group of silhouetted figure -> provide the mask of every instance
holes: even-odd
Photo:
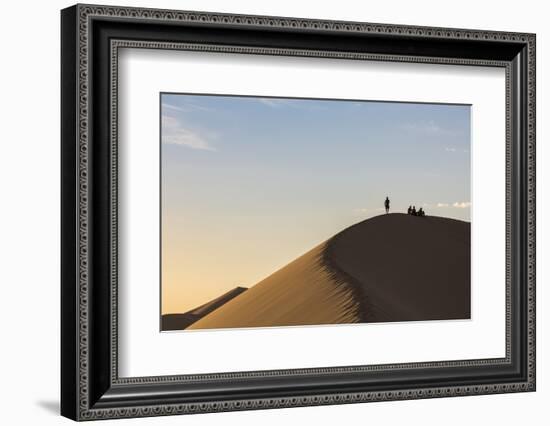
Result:
[[[409,215],[423,217],[425,216],[425,212],[421,206],[418,211],[417,211],[415,206],[409,206],[407,213]],[[386,197],[384,204],[386,214],[388,214],[390,209],[390,202],[389,197]]]
[[[424,217],[425,215],[425,213],[422,207],[420,207],[418,211],[416,210],[415,206],[409,206],[407,213],[408,215]]]

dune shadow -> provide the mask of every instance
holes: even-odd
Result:
[[[47,400],[43,401],[37,401],[35,404],[51,414],[58,415],[60,414],[60,408],[59,401],[55,400]]]

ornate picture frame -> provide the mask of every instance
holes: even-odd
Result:
[[[62,84],[61,173],[62,209],[61,356],[61,414],[74,420],[85,420],[288,407],[531,391],[535,390],[535,34],[347,22],[87,5],[77,5],[61,11]],[[506,231],[506,345],[505,357],[463,360],[366,365],[142,377],[120,377],[118,349],[118,251],[117,180],[118,54],[120,48],[184,50],[282,56],[499,67],[506,71]]]

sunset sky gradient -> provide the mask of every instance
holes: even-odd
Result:
[[[161,100],[162,314],[184,312],[210,300],[237,286],[250,287],[307,251],[352,224],[382,213],[386,194],[391,199],[391,212],[405,212],[409,205],[422,206],[428,214],[470,221],[470,106],[356,101],[314,100],[172,94],[161,94]]]

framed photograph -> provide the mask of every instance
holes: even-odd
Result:
[[[62,343],[61,412],[73,420],[86,420],[515,392],[535,390],[535,34],[84,5],[77,5],[61,11],[62,85]]]

